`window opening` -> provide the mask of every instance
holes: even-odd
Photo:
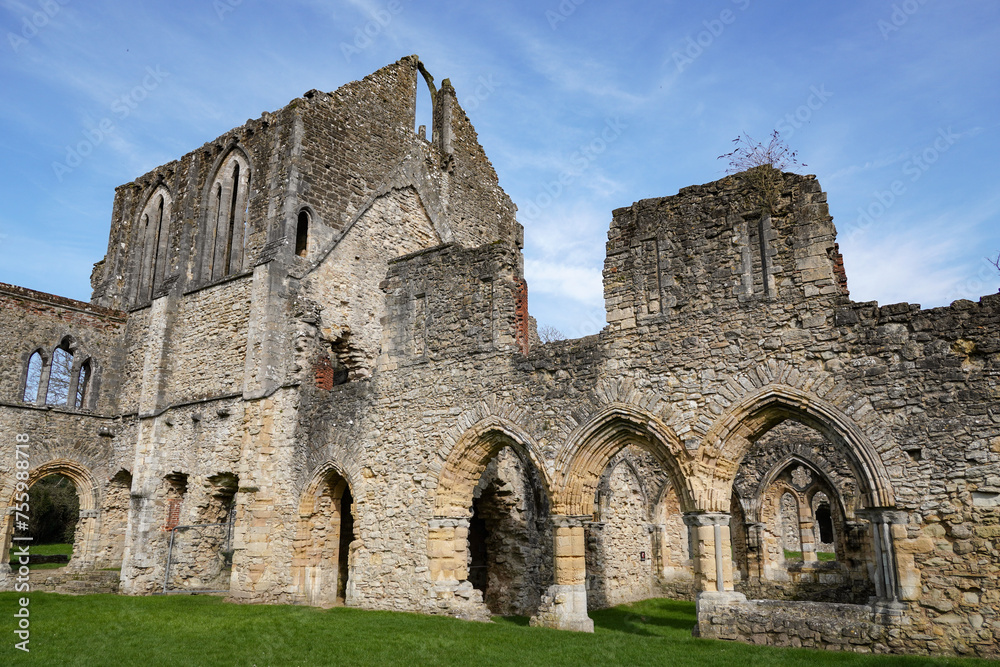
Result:
[[[73,354],[69,351],[67,343],[63,343],[60,347],[56,348],[53,353],[52,361],[45,403],[51,405],[67,405],[69,397],[69,390],[73,365]]]
[[[22,401],[26,403],[36,403],[38,399],[38,395],[44,363],[41,355],[38,351],[31,355],[28,362],[24,390],[22,396]]]
[[[297,222],[296,233],[296,237],[295,254],[301,257],[305,257],[307,253],[308,239],[309,214],[304,210],[299,213]]]

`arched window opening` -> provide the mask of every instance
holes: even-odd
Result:
[[[830,505],[827,503],[822,503],[817,508],[815,515],[816,520],[819,527],[820,538],[820,542],[826,544],[833,543],[834,539],[834,531]]]
[[[61,345],[54,350],[52,360],[45,403],[49,405],[67,405],[69,398],[69,393],[73,369],[73,355],[69,348],[68,342],[64,341]]]
[[[296,231],[296,235],[295,254],[301,257],[305,257],[307,253],[308,243],[309,213],[303,209],[298,215]]]
[[[26,403],[37,403],[44,362],[40,352],[35,352],[30,356],[26,371],[24,387],[22,394],[22,401]]]
[[[211,186],[206,204],[205,236],[202,245],[201,275],[203,280],[218,280],[241,271],[245,262],[248,237],[250,168],[244,154],[238,149],[233,149],[225,158],[219,166]]]
[[[151,264],[148,285],[148,290],[147,297],[151,299],[157,282],[158,274],[158,269],[160,265],[160,239],[162,231],[164,212],[164,200],[162,195],[158,197],[155,215],[155,223],[152,241]]]
[[[76,389],[76,393],[74,407],[83,408],[87,399],[88,389],[91,376],[91,364],[90,360],[86,360],[81,364]]]
[[[167,237],[169,229],[172,198],[165,186],[160,185],[154,191],[143,208],[137,224],[136,246],[138,250],[136,277],[133,296],[136,303],[147,301],[153,297],[156,287],[162,284],[168,249]]]
[[[227,238],[225,254],[225,275],[230,275],[233,271],[233,248],[234,234],[237,228],[237,219],[240,172],[240,166],[238,163],[234,165],[232,175],[232,188],[230,205],[229,209]]]
[[[148,249],[149,215],[143,214],[140,220],[139,235],[140,233],[140,243],[138,289],[138,294],[141,296],[148,279],[148,271],[146,258]]]

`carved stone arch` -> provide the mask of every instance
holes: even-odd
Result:
[[[842,514],[847,519],[853,518],[854,508],[847,505],[844,501],[842,493],[822,467],[801,453],[789,453],[768,470],[755,489],[753,495],[743,503],[745,513],[750,507],[753,514],[747,513],[748,521],[760,522],[761,497],[789,465],[796,462],[809,468],[833,492],[837,499],[830,499],[836,503]],[[798,494],[805,500],[809,500],[811,496],[804,491]],[[734,494],[738,493],[734,486]]]
[[[562,455],[557,463],[563,481],[553,504],[553,514],[586,515],[593,506],[594,496],[602,473],[610,460],[627,445],[634,444],[649,451],[667,474],[675,488],[684,511],[694,510],[694,496],[690,484],[692,480],[686,469],[688,457],[683,444],[671,428],[656,416],[633,405],[614,403],[592,416],[591,420],[571,433]]]
[[[296,599],[308,604],[329,605],[342,598],[349,604],[355,599],[350,577],[353,571],[353,555],[359,544],[354,538],[357,532],[353,505],[357,497],[352,491],[357,488],[347,471],[334,461],[327,461],[315,469],[300,495],[291,574]]]
[[[895,502],[894,489],[880,454],[893,446],[886,431],[865,431],[854,417],[873,412],[865,399],[866,410],[856,406],[849,414],[833,403],[796,387],[777,384],[768,384],[745,396],[730,407],[729,411],[717,420],[706,434],[700,451],[702,468],[713,475],[713,488],[702,498],[703,510],[727,512],[730,491],[740,462],[755,441],[769,430],[786,419],[793,419],[817,431],[844,452],[861,487],[861,503],[867,507],[892,507]],[[851,405],[857,405],[858,401],[848,400]]]
[[[17,399],[28,404],[35,404],[44,401],[43,389],[51,358],[49,353],[44,346],[37,346],[22,353],[21,362],[21,375],[18,387],[18,394]],[[32,380],[31,365],[34,355],[38,355],[40,365],[38,369],[38,375],[35,379],[30,398],[25,396],[28,392],[29,384]]]
[[[96,479],[89,468],[79,462],[63,458],[55,458],[37,466],[29,472],[28,485],[32,486],[41,479],[51,475],[58,474],[69,478],[75,485],[79,499],[81,511],[96,510],[99,506],[101,491]]]
[[[217,156],[208,172],[211,176],[205,181],[206,188],[202,195],[202,211],[198,246],[196,275],[205,283],[242,271],[246,260],[243,251],[249,232],[249,221],[244,214],[249,200],[250,186],[254,181],[254,168],[248,153],[239,143],[234,141]],[[239,167],[238,180],[233,182],[233,166]]]
[[[315,469],[310,476],[300,495],[299,510],[299,515],[303,516],[313,512],[317,495],[332,473],[339,477],[343,482],[343,486],[336,490],[338,498],[342,496],[344,490],[356,491],[357,487],[350,474],[343,466],[332,461],[328,461]]]
[[[553,497],[551,480],[547,474],[535,442],[521,427],[509,420],[496,415],[490,415],[470,426],[452,448],[439,474],[434,503],[434,515],[438,517],[469,518],[472,510],[473,491],[487,466],[500,450],[509,445],[537,475],[547,502],[551,505]]]

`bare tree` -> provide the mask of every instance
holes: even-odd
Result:
[[[550,325],[543,325],[538,328],[539,338],[543,344],[566,339],[566,337],[556,328]]]
[[[1000,253],[998,253],[996,258],[992,259],[987,258],[989,262],[997,268],[998,272],[1000,272]],[[1000,292],[1000,290],[997,291]]]
[[[751,187],[754,206],[766,214],[772,214],[776,210],[780,196],[779,178],[780,172],[794,166],[805,167],[806,165],[798,161],[797,152],[790,149],[780,138],[778,130],[774,130],[767,145],[757,141],[744,132],[733,140],[734,148],[731,152],[721,155],[717,159],[725,159],[730,163],[725,173],[730,174],[746,172],[746,178]]]

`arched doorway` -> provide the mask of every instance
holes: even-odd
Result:
[[[469,580],[475,589],[481,591],[484,603],[493,615],[530,615],[536,611],[543,593],[551,582],[551,527],[548,519],[549,511],[544,491],[530,463],[523,460],[512,446],[501,448],[487,465],[473,492],[472,515],[469,520]]]
[[[292,579],[299,598],[308,604],[320,606],[350,603],[351,548],[355,538],[354,502],[347,479],[332,467],[326,467],[314,477],[314,481],[306,488],[300,503],[299,524],[292,565]]]

